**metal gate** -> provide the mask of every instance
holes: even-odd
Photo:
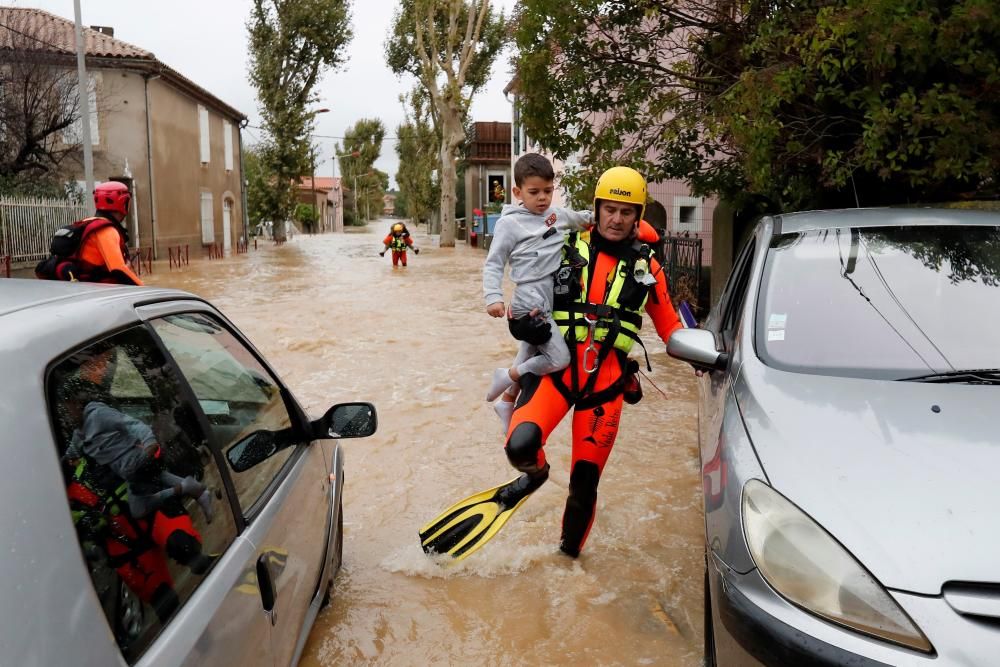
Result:
[[[699,296],[700,292],[702,257],[702,238],[676,237],[671,236],[662,241],[661,249],[670,295],[676,306],[681,300],[686,301],[694,308],[696,313],[700,310]]]

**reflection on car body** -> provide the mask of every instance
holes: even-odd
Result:
[[[678,330],[667,347],[670,354],[708,371],[700,380],[700,441],[705,489],[706,549],[706,652],[709,665],[861,664],[865,665],[993,664],[1000,653],[1000,568],[995,557],[1000,543],[993,526],[1000,493],[994,472],[1000,464],[995,415],[1000,362],[1000,215],[976,212],[915,209],[810,212],[762,219],[740,253],[721,297],[702,330]]]

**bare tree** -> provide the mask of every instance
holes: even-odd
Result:
[[[58,184],[59,167],[66,159],[79,153],[80,145],[74,128],[81,118],[75,70],[66,66],[65,48],[58,45],[51,27],[32,23],[25,12],[0,12],[0,130],[0,187],[14,188],[30,183],[36,190],[39,183]]]
[[[440,246],[453,248],[455,241],[456,161],[459,149],[465,140],[465,118],[473,95],[488,80],[491,66],[504,41],[505,19],[503,13],[494,13],[488,0],[403,0],[398,8],[386,48],[387,62],[396,74],[409,73],[415,76],[429,96],[439,136],[441,229]]]

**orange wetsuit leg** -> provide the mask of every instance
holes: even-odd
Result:
[[[509,460],[514,467],[523,472],[533,473],[543,469],[546,463],[543,448],[549,436],[568,411],[570,406],[566,399],[556,387],[550,376],[539,377],[528,374],[522,380],[522,388],[511,421],[505,448]]]
[[[588,536],[596,514],[597,490],[600,479],[616,440],[622,412],[623,397],[620,392],[598,404],[576,409],[573,421],[573,444],[569,491],[562,524],[561,550],[574,557],[579,554]],[[612,353],[601,363],[592,395],[609,387],[620,379],[623,371],[617,355]]]

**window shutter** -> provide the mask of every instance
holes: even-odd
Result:
[[[86,104],[76,104],[79,98],[78,89],[75,84],[72,84],[72,91],[67,95],[71,99],[66,103],[77,106],[77,115],[72,124],[63,130],[62,135],[63,142],[70,145],[81,144],[83,140],[82,120],[84,116],[89,116],[91,138],[92,145],[98,146],[100,142],[97,101],[97,81],[95,75],[91,74],[88,77],[88,91]]]
[[[233,155],[233,137],[232,126],[228,121],[224,121],[223,126],[225,162],[225,167],[226,171],[232,171],[234,162]]]
[[[201,214],[202,244],[209,244],[214,243],[215,236],[214,219],[213,196],[211,192],[201,192]]]
[[[210,148],[209,125],[209,118],[208,111],[204,106],[198,105],[199,125],[200,151],[200,159],[201,163],[206,164],[210,162]]]

